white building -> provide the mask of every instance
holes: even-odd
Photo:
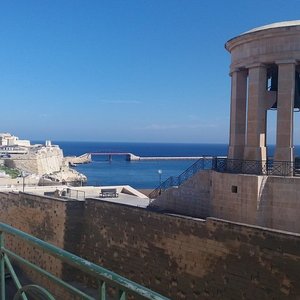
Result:
[[[30,141],[28,140],[21,140],[17,137],[8,133],[0,133],[0,146],[21,146],[30,147]]]

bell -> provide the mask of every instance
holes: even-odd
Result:
[[[295,80],[295,88],[294,105],[294,109],[297,109],[297,111],[300,111],[300,72],[296,71]]]
[[[275,65],[274,65],[268,69],[267,74],[268,82],[267,80],[268,84],[267,90],[268,89],[269,91],[273,91],[277,92],[278,90],[278,67]],[[277,100],[276,100],[272,106],[271,109],[277,109]],[[277,99],[277,97],[275,98]]]
[[[300,111],[300,72],[296,71],[295,74],[295,85],[294,104],[294,110],[296,111]],[[278,91],[278,76],[275,72],[271,70],[268,77],[271,84],[270,85],[269,90],[272,91]],[[277,109],[277,99],[276,101],[271,108],[272,109]]]

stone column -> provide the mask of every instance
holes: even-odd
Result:
[[[247,134],[245,150],[244,155],[244,159],[247,160],[266,161],[266,111],[265,107],[266,87],[266,68],[261,64],[256,64],[248,67],[249,76],[248,83],[248,101],[247,124]]]
[[[275,150],[274,161],[293,162],[294,159],[293,154],[293,113],[294,107],[295,85],[295,61],[282,61],[276,62],[278,65],[278,83],[277,106],[277,125],[276,146]]]
[[[231,101],[230,124],[230,137],[228,155],[228,159],[243,159],[244,153],[245,141],[246,119],[246,111],[247,89],[247,70],[236,70],[231,73]]]

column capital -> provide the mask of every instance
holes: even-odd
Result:
[[[255,63],[254,63],[247,65],[246,66],[247,69],[256,68],[260,67],[265,68],[266,68],[266,64],[258,62],[257,62]]]
[[[296,65],[297,63],[298,62],[294,59],[285,59],[281,60],[277,60],[274,62],[278,65],[283,64],[292,64]]]
[[[244,67],[233,67],[235,68],[231,68],[230,71],[229,75],[232,76],[233,73],[243,72],[247,72],[247,69]]]

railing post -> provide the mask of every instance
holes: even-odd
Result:
[[[119,300],[127,300],[127,296],[125,291],[119,290]]]
[[[212,170],[217,171],[217,157],[213,157],[212,160]]]
[[[106,283],[104,281],[100,281],[99,286],[99,299],[102,300],[106,300]]]
[[[0,300],[5,300],[6,293],[5,286],[5,268],[10,275],[17,289],[17,293],[14,299],[19,299],[28,300],[26,293],[34,292],[39,297],[34,299],[45,299],[54,300],[54,297],[44,288],[34,284],[30,284],[22,287],[20,282],[17,277],[9,260],[11,258],[22,266],[30,269],[39,274],[54,284],[50,286],[54,290],[56,285],[67,290],[74,295],[74,299],[79,299],[93,300],[94,298],[65,281],[15,253],[4,246],[4,238],[6,233],[17,237],[39,249],[43,250],[44,253],[52,256],[67,264],[72,266],[81,271],[94,277],[99,283],[99,291],[97,299],[106,300],[106,284],[113,287],[119,300],[127,300],[128,296],[133,296],[137,299],[146,299],[169,300],[169,298],[162,296],[117,274],[104,268],[66,251],[10,226],[10,225],[0,222]]]
[[[2,250],[4,246],[4,234],[2,230],[0,233],[0,247],[1,251],[0,256],[0,267],[1,285],[1,299],[5,300],[5,267],[4,252]]]

